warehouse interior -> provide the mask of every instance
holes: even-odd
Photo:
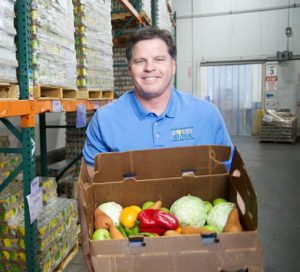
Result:
[[[264,261],[255,267],[243,257],[251,251],[247,246],[236,253],[236,266],[226,266],[226,254],[208,251],[225,266],[215,271],[300,271],[300,219],[299,215],[300,169],[300,0],[255,1],[229,0],[220,1],[192,0],[84,0],[39,1],[35,0],[0,0],[3,8],[0,14],[0,209],[0,271],[89,271],[84,259],[78,206],[79,190],[78,182],[86,128],[96,110],[117,99],[134,86],[128,75],[125,51],[128,36],[140,28],[151,25],[170,31],[177,45],[176,72],[172,84],[179,90],[216,105],[223,117],[233,143],[237,147],[254,190],[251,196],[248,190],[249,202],[255,213],[247,233],[253,233],[261,245],[262,253],[256,253],[257,248],[251,249]],[[103,255],[94,271],[101,271],[101,261],[112,271],[152,271],[154,267],[138,268],[128,261],[120,264],[116,252],[114,257]],[[191,271],[171,266],[166,265],[161,271]],[[39,206],[33,203],[33,193],[40,193]],[[212,271],[205,268],[206,262],[199,257],[199,263],[205,265],[198,271]],[[164,252],[168,261],[176,256],[170,252]],[[225,252],[236,252],[236,245]],[[131,262],[136,253],[128,258]],[[152,257],[159,253],[151,252]]]

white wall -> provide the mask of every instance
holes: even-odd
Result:
[[[247,0],[209,0],[174,0],[173,5],[177,18],[177,45],[178,49],[177,64],[177,88],[200,96],[200,86],[198,70],[200,62],[207,62],[261,60],[274,59],[277,51],[291,51],[300,58],[300,0],[291,1],[287,0]],[[300,60],[292,60],[294,61],[279,62],[278,73],[278,79],[279,107],[288,108],[300,119]],[[287,26],[292,27],[292,36],[288,38],[285,32]],[[288,8],[289,4],[297,6]],[[300,121],[298,121],[298,127],[300,127]]]
[[[213,0],[209,1],[205,0],[174,0],[173,8],[176,12],[177,18],[177,36],[178,56],[177,60],[178,66],[177,83],[179,88],[190,92],[197,93],[196,74],[196,63],[200,61],[204,62],[236,60],[243,60],[264,59],[275,56],[277,51],[286,51],[288,40],[284,30],[288,25],[288,20],[294,34],[289,39],[289,49],[295,55],[300,55],[300,4],[300,0],[293,1],[299,7],[287,9],[282,7],[287,6],[291,1],[287,0],[268,1],[256,0],[249,1],[239,0]],[[188,67],[192,68],[193,76],[189,77]],[[244,12],[239,14],[223,14],[231,12]],[[259,9],[265,9],[265,11],[254,11]]]

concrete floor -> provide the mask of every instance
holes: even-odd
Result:
[[[232,138],[234,143],[238,148],[247,165],[248,171],[257,194],[258,198],[258,218],[260,238],[263,246],[265,261],[265,272],[296,272],[300,271],[300,141],[294,145],[290,144],[259,143],[259,138],[248,136],[234,136]],[[64,271],[69,272],[87,272],[81,250]]]

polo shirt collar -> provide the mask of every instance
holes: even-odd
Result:
[[[136,96],[134,91],[131,91],[131,97],[132,97],[131,101],[133,108],[133,109],[137,116],[140,120],[144,119],[145,117],[153,113],[150,112],[145,110],[144,108],[138,100]],[[176,114],[177,103],[176,102],[176,94],[175,89],[172,89],[171,97],[170,98],[169,102],[165,111],[161,116],[165,116],[167,117],[174,118]]]

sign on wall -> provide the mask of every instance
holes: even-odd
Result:
[[[274,109],[279,107],[278,86],[278,62],[267,62],[266,65],[265,81],[264,90],[264,94],[265,108],[268,109]]]

